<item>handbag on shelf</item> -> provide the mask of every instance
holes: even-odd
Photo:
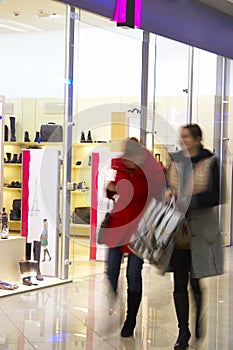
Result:
[[[183,213],[179,211],[176,207],[175,197],[173,196],[169,202],[164,202],[158,201],[153,197],[141,218],[134,234],[131,239],[131,241],[128,246],[133,253],[141,258],[147,260],[158,268],[162,274],[164,274],[169,264],[170,260],[175,244],[173,235],[183,218]]]
[[[75,207],[73,212],[72,215],[72,223],[75,224],[82,224],[86,225],[90,224],[90,207],[86,207],[86,206],[84,207]]]
[[[63,140],[63,129],[61,125],[58,125],[53,122],[49,122],[48,124],[41,125],[40,130],[41,143],[42,142],[62,142]]]

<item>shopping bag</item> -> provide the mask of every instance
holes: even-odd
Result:
[[[155,265],[164,273],[167,265],[168,266],[174,247],[174,243],[173,234],[183,218],[183,213],[179,211],[176,207],[175,197],[173,196],[169,202],[158,201],[153,197],[141,218],[136,230],[128,246],[133,253],[141,258],[146,260]]]

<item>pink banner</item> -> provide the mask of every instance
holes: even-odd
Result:
[[[92,156],[92,195],[91,216],[91,227],[90,248],[90,259],[95,260],[96,260],[96,237],[97,217],[98,197],[98,175],[99,161],[100,161],[98,153],[93,153]]]
[[[24,150],[23,153],[23,163],[22,168],[23,166],[22,172],[23,176],[22,177],[22,201],[24,205],[23,206],[21,205],[22,209],[21,220],[22,218],[21,229],[21,234],[22,236],[27,238],[28,236],[28,215],[29,207],[28,203],[29,193],[29,184],[30,164],[30,151],[28,150]]]
[[[126,21],[126,14],[127,0],[117,0],[116,3],[114,14],[112,20],[117,22],[118,23],[125,23]],[[134,22],[135,27],[140,27],[141,23],[141,14],[142,0],[135,0],[134,20]]]

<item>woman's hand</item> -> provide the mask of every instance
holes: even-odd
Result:
[[[171,189],[170,188],[166,188],[168,189],[166,190],[164,195],[166,202],[169,202],[170,201],[173,194]]]

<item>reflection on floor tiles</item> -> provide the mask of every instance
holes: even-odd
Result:
[[[20,294],[5,297],[0,299],[0,349],[17,350],[77,350],[81,349],[90,350],[153,350],[172,349],[177,336],[177,324],[172,297],[173,285],[171,273],[161,277],[153,266],[145,264],[143,271],[143,280],[144,286],[142,302],[137,321],[134,337],[124,338],[120,337],[120,331],[125,315],[126,289],[125,266],[123,262],[119,285],[119,294],[115,302],[112,313],[109,313],[109,302],[106,276],[104,272],[105,266],[103,262],[89,262],[84,252],[88,247],[84,245],[82,259],[78,260],[78,254],[73,250],[73,264],[70,272],[73,282],[38,290],[33,290]],[[233,248],[227,247],[225,251],[225,272],[223,276],[210,278],[202,281],[205,303],[202,319],[205,331],[204,337],[197,343],[192,336],[189,349],[210,350],[230,350],[233,346],[233,304],[232,300]],[[190,304],[190,327],[192,332],[195,318],[192,298]]]

